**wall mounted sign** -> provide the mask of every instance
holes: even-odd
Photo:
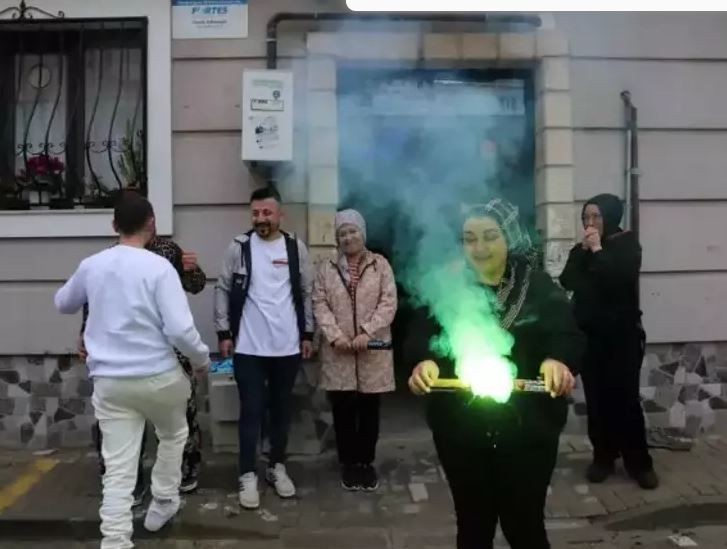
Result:
[[[233,39],[246,38],[248,33],[248,0],[172,0],[173,39]]]

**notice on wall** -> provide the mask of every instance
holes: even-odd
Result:
[[[246,38],[248,33],[248,0],[172,0],[173,39],[232,39]]]
[[[248,161],[291,161],[293,153],[293,80],[291,71],[265,70],[244,70],[243,77],[242,123],[243,132],[242,143],[242,159]]]

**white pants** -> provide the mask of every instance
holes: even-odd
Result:
[[[159,500],[178,500],[181,480],[181,467],[183,451],[188,434],[186,410],[191,389],[189,381],[180,367],[159,375],[143,378],[119,378],[97,377],[94,381],[93,403],[102,435],[102,454],[105,462],[106,470],[103,480],[103,499],[100,511],[102,540],[100,549],[126,549],[134,547],[131,539],[133,532],[132,504],[141,444],[147,419],[154,425],[159,442],[156,461],[152,473],[152,495]]]

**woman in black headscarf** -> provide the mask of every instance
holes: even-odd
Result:
[[[643,489],[655,489],[658,483],[646,442],[645,425],[639,397],[640,371],[645,349],[645,333],[642,327],[639,300],[638,278],[641,265],[641,247],[635,235],[620,228],[623,208],[620,198],[610,194],[601,194],[588,201],[581,212],[585,231],[583,240],[572,249],[560,280],[564,288],[573,292],[574,309],[577,322],[588,338],[588,347],[582,370],[587,406],[589,435],[593,448],[593,461],[587,472],[588,481],[596,483],[603,482],[614,470],[614,462],[620,455],[628,472]]]
[[[542,375],[550,394],[513,394],[505,405],[463,393],[433,394],[427,397],[427,417],[438,455],[452,492],[457,518],[457,549],[491,549],[498,521],[512,549],[549,549],[544,522],[544,509],[548,485],[556,462],[559,436],[567,417],[566,395],[572,390],[576,371],[585,342],[575,323],[565,293],[553,283],[549,275],[536,268],[531,240],[520,227],[516,207],[501,200],[493,200],[483,207],[469,209],[462,227],[462,252],[472,275],[472,296],[487,295],[495,302],[495,321],[513,337],[513,345],[508,358],[516,365],[518,378],[535,379]],[[408,383],[413,393],[421,395],[430,393],[434,380],[457,377],[454,361],[432,347],[432,341],[443,332],[439,317],[444,317],[442,307],[463,305],[444,302],[420,311],[412,325],[406,351],[415,367]],[[465,279],[453,277],[449,284],[464,283]],[[451,288],[451,294],[458,294],[458,288]]]

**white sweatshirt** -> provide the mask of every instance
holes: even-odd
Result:
[[[89,313],[84,334],[84,342],[88,355],[87,362],[91,377],[150,377],[179,367],[175,346],[195,366],[204,366],[209,360],[209,349],[203,342],[197,330],[178,274],[168,260],[144,249],[123,245],[118,245],[86,258],[70,279],[55,295],[55,306],[63,314],[75,314],[88,302]]]

